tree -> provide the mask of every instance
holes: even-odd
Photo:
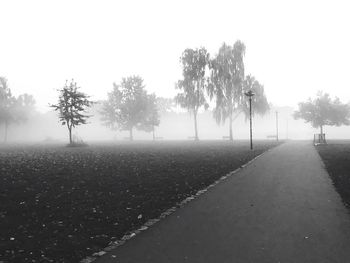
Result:
[[[84,93],[80,92],[76,82],[72,79],[69,85],[67,80],[62,89],[58,90],[59,94],[58,103],[50,106],[56,111],[59,111],[59,119],[62,125],[66,125],[69,132],[69,140],[70,144],[73,144],[72,137],[72,129],[79,125],[87,123],[87,119],[91,116],[86,115],[86,109],[91,106],[93,102],[88,99],[89,97]]]
[[[204,106],[206,110],[209,106],[206,101],[204,91],[206,89],[207,79],[205,76],[206,71],[209,61],[209,54],[204,47],[199,49],[186,49],[183,53],[180,59],[183,69],[183,80],[179,80],[175,87],[182,91],[175,98],[176,103],[187,110],[194,115],[195,140],[198,140],[197,114],[200,107]]]
[[[303,102],[299,103],[299,110],[294,112],[294,119],[304,119],[306,123],[310,123],[313,128],[320,128],[321,136],[323,133],[323,127],[327,125],[332,126],[350,125],[350,106],[346,104],[342,104],[337,96],[333,101],[327,93],[318,92],[317,97],[314,99],[309,98],[307,102]]]
[[[32,95],[26,94],[19,95],[17,98],[12,95],[6,78],[0,76],[0,123],[4,123],[5,130],[4,131],[4,142],[7,142],[8,132],[8,127],[13,123],[22,123],[28,120],[28,119],[35,109],[35,101]]]
[[[170,113],[174,111],[174,107],[176,106],[176,103],[173,98],[156,97],[158,98],[156,99],[157,107],[158,111],[161,115],[164,114]]]
[[[13,108],[14,121],[18,123],[21,123],[26,122],[35,111],[35,100],[33,96],[25,93],[23,94],[18,96],[14,103]]]
[[[262,116],[263,115],[267,112],[269,111],[269,104],[265,95],[264,88],[253,76],[249,75],[245,78],[243,85],[243,93],[247,93],[250,89],[254,94],[252,98],[252,103],[253,107],[252,108],[253,114],[256,113]],[[241,110],[244,114],[247,120],[249,117],[249,101],[247,96],[243,96],[245,97],[242,97]]]
[[[121,102],[121,94],[119,94],[119,91],[114,88],[112,92],[108,94],[108,98],[107,100],[102,102],[102,108],[100,112],[99,112],[101,115],[101,119],[100,119],[103,125],[113,130],[118,130],[119,126],[118,127],[119,106]],[[113,84],[114,86],[115,88],[115,84]]]
[[[157,105],[157,99],[155,95],[156,94],[152,94],[147,96],[147,106],[146,115],[144,121],[140,124],[140,128],[145,131],[148,132],[152,132],[153,141],[154,140],[156,139],[155,134],[155,127],[160,125],[160,118]]]
[[[5,127],[4,134],[4,140],[5,144],[7,141],[8,129],[9,124],[14,121],[13,106],[15,103],[15,97],[12,96],[10,88],[8,87],[8,83],[6,78],[4,77],[0,77],[0,123],[4,123],[4,129]]]
[[[156,112],[155,101],[156,99],[154,95],[148,95],[145,89],[142,78],[138,76],[131,76],[123,79],[119,85],[114,83],[112,92],[108,93],[108,99],[104,103],[102,113],[102,120],[104,124],[114,129],[123,130],[129,130],[129,139],[133,141],[133,129],[149,131],[159,124],[159,121]]]
[[[233,47],[224,43],[219,50],[219,52],[216,56],[210,63],[211,74],[210,79],[210,83],[208,86],[208,92],[211,99],[215,96],[216,102],[216,106],[213,113],[217,123],[225,123],[226,119],[229,118],[229,135],[231,142],[233,139],[232,127],[233,117],[233,113],[240,108],[242,100],[244,100],[243,86],[244,76],[244,65],[243,58],[245,54],[245,47],[244,43],[240,41],[236,41]]]

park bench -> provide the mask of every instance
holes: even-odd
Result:
[[[268,139],[272,139],[272,138],[276,139],[278,137],[275,135],[268,135],[267,137]]]
[[[230,136],[222,136],[222,139],[225,140],[230,140]]]
[[[325,133],[321,134],[314,134],[314,145],[323,144],[327,144],[326,140]]]

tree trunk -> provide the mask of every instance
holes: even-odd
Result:
[[[199,140],[198,135],[197,119],[197,110],[194,110],[194,120],[195,134],[195,140],[197,141]]]
[[[233,137],[232,126],[232,121],[233,123],[232,118],[232,111],[230,112],[229,121],[229,140],[232,141],[233,141]]]
[[[67,128],[69,129],[69,141],[71,145],[72,143],[72,127]]]
[[[152,129],[153,135],[153,141],[155,141],[155,127],[153,125],[153,131]]]
[[[69,144],[72,144],[72,126],[68,124],[70,123],[67,121],[66,123],[69,133]]]
[[[320,136],[320,141],[321,143],[325,143],[326,141],[325,142],[325,137],[323,133],[323,125],[321,125],[320,128],[321,135]]]
[[[8,123],[9,122],[5,121],[5,126],[3,127],[5,127],[4,142],[5,144],[7,141],[8,127]]]
[[[129,133],[129,140],[132,141],[133,141],[133,128],[130,128]]]

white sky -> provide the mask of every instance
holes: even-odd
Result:
[[[233,44],[238,38],[246,44],[246,74],[251,73],[264,85],[269,101],[276,105],[286,105],[295,106],[298,102],[316,94],[319,89],[340,97],[343,102],[350,101],[349,81],[350,59],[350,5],[345,1],[294,1],[223,1],[219,0],[209,1],[143,1],[69,0],[65,1],[37,0],[0,0],[0,75],[8,78],[10,87],[15,95],[26,92],[35,96],[38,107],[42,112],[48,110],[47,105],[56,101],[56,90],[64,85],[65,80],[74,78],[86,93],[92,96],[94,100],[106,98],[106,94],[112,89],[112,84],[129,75],[138,74],[144,78],[147,90],[160,96],[171,97],[175,95],[174,83],[181,77],[180,55],[185,48],[206,47],[213,56],[223,42]]]

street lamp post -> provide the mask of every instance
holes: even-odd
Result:
[[[245,95],[249,97],[249,101],[250,117],[250,147],[251,151],[253,149],[252,134],[252,106],[251,104],[252,98],[255,94],[250,90],[248,92],[244,93]]]
[[[278,111],[276,111],[276,139],[278,143],[279,139],[278,134],[279,136],[278,131]]]

